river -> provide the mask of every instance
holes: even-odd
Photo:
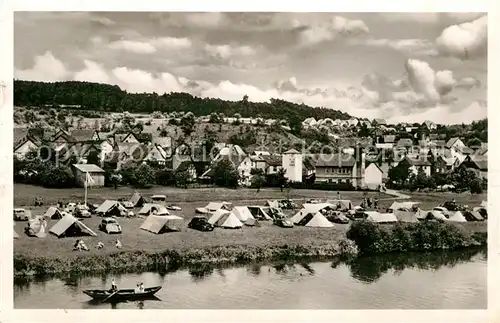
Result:
[[[388,255],[367,257],[348,262],[333,261],[297,262],[266,264],[253,264],[240,267],[217,268],[204,266],[173,270],[161,273],[147,272],[139,274],[107,275],[95,277],[65,277],[30,280],[16,280],[14,286],[14,304],[17,309],[138,309],[331,309],[487,309],[487,250],[467,250],[456,252],[403,255]],[[88,289],[109,288],[113,277],[120,288],[134,288],[137,282],[142,281],[146,287],[160,285],[164,287],[156,294],[157,299],[114,304],[93,302],[81,290]]]

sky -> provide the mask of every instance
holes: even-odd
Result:
[[[196,96],[240,100],[247,94],[250,101],[265,101],[276,98],[339,110],[357,117],[384,118],[391,122],[421,122],[428,120],[443,124],[466,123],[487,117],[487,16],[482,13],[245,13],[79,12],[14,12],[14,75],[15,79],[45,81],[75,80],[114,84],[131,93],[154,92],[161,94],[172,92],[188,92]]]

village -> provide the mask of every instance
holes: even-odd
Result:
[[[348,231],[350,223],[364,219],[377,224],[414,223],[432,220],[465,226],[471,232],[486,232],[487,206],[482,188],[487,186],[487,143],[468,148],[460,138],[438,139],[435,123],[426,122],[421,125],[387,125],[384,120],[316,120],[309,118],[302,122],[303,128],[340,133],[346,128],[351,133],[368,128],[374,137],[333,138],[337,145],[326,153],[312,153],[288,142],[287,147],[259,146],[251,151],[236,144],[215,142],[208,153],[204,142],[195,143],[159,135],[163,130],[169,133],[186,118],[193,118],[190,114],[173,121],[125,113],[116,115],[105,127],[116,129],[105,132],[81,123],[74,129],[37,132],[24,128],[15,128],[15,177],[21,178],[15,188],[14,222],[27,224],[15,231],[15,253],[23,255],[36,249],[58,251],[57,256],[74,256],[74,250],[89,250],[93,253],[110,253],[121,250],[159,251],[167,245],[175,249],[187,243],[198,247],[234,243],[242,237],[233,230],[221,233],[221,229],[241,229],[252,246],[272,243],[277,239],[301,244],[300,236],[306,235],[321,245],[337,242]],[[276,127],[275,121],[250,118],[217,118],[211,116],[194,118],[194,125],[250,125],[254,127]],[[160,124],[154,132],[131,130],[123,131],[123,120],[129,123]],[[49,185],[33,181],[47,166],[56,172],[48,178]],[[153,170],[170,173],[172,178],[161,185]],[[404,129],[409,135],[402,139],[394,135],[395,128]],[[308,232],[313,228],[336,232],[326,240],[322,231]],[[193,231],[211,231],[202,236],[196,235]],[[137,177],[135,182],[125,181],[126,176]],[[282,123],[281,128],[286,132],[291,129]],[[433,178],[441,178],[442,183],[434,183]],[[467,190],[476,194],[457,194]],[[71,236],[75,239],[57,239]]]

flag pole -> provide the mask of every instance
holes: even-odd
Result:
[[[87,189],[88,183],[87,185],[88,177],[88,172],[86,173],[85,182],[85,206],[87,206]]]

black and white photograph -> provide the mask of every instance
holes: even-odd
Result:
[[[17,11],[13,13],[13,81],[0,81],[0,92],[12,83],[13,119],[13,309],[108,309],[385,310],[486,310],[488,306],[488,27],[488,12],[191,12]]]

